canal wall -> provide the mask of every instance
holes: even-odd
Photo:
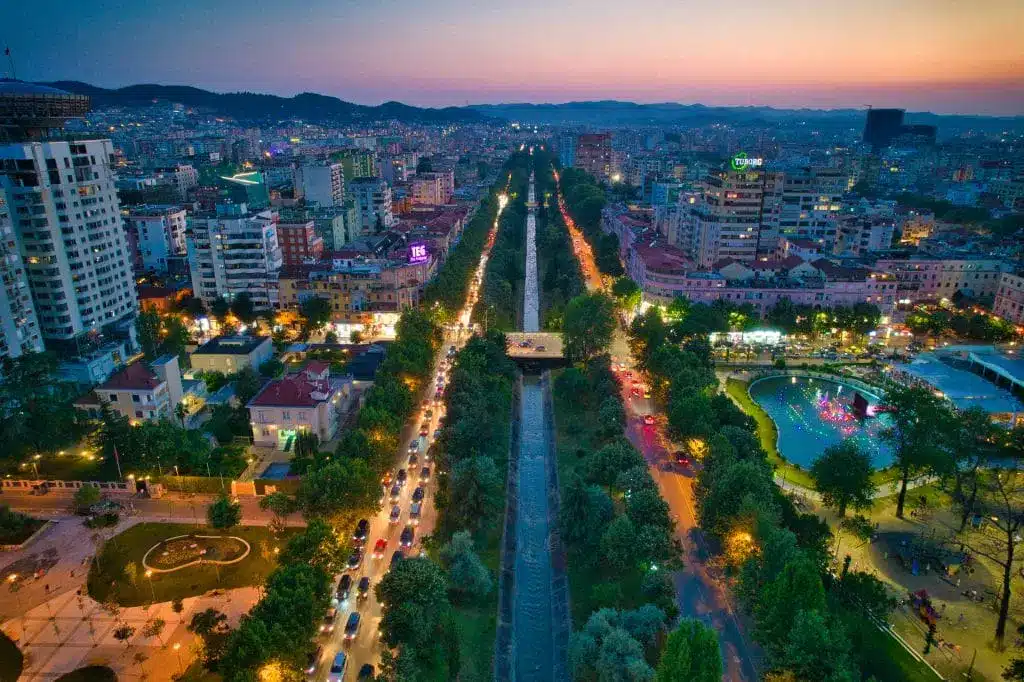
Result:
[[[512,409],[511,432],[506,483],[506,505],[500,555],[498,586],[499,593],[497,625],[494,660],[494,679],[498,682],[510,682],[515,679],[514,664],[512,622],[515,593],[516,521],[518,514],[518,496],[520,416],[520,399],[522,387],[522,376],[515,385]]]

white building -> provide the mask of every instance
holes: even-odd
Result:
[[[1018,274],[1006,272],[1001,275],[999,286],[995,296],[993,310],[995,314],[1017,325],[1024,323],[1024,278]]]
[[[957,292],[973,297],[995,296],[998,292],[1005,267],[1001,260],[986,258],[915,258],[906,259],[878,259],[874,269],[894,275],[899,284],[899,299],[914,301],[949,299]]]
[[[866,255],[874,251],[886,250],[891,248],[895,230],[895,223],[892,218],[877,216],[873,217],[865,216],[848,216],[841,219],[834,248],[836,254]]]
[[[26,352],[43,351],[43,344],[31,296],[26,272],[18,249],[4,197],[0,195],[0,285],[0,360],[8,357],[15,358]]]
[[[247,405],[249,413],[255,445],[285,449],[298,433],[305,431],[315,433],[322,442],[334,439],[340,425],[340,412],[342,408],[342,398],[350,393],[352,380],[330,377],[329,364],[321,362],[309,362],[301,372],[269,381]]]
[[[181,400],[183,395],[181,376],[177,355],[168,355],[155,359],[149,366],[144,362],[133,363],[112,376],[89,393],[75,401],[75,407],[97,417],[102,405],[106,404],[132,422],[170,420],[175,419],[174,409]]]
[[[0,186],[5,194],[33,297],[41,333],[45,339],[68,340],[122,319],[135,317],[138,306],[130,253],[110,164],[114,152],[110,139],[75,141],[20,142],[0,146]]]
[[[186,209],[176,206],[157,205],[133,207],[127,212],[126,225],[130,237],[134,239],[137,250],[137,264],[144,271],[167,272],[168,258],[186,255]]]
[[[391,187],[381,178],[355,178],[348,186],[354,197],[357,210],[360,214],[362,235],[375,234],[380,229],[388,229],[396,222],[392,212],[392,196]]]
[[[691,244],[688,251],[699,267],[708,268],[721,259],[730,258],[743,262],[751,262],[758,257],[772,253],[775,249],[778,236],[778,198],[782,191],[783,177],[781,173],[748,170],[736,171],[716,171],[708,176],[695,203],[690,205],[682,231],[691,236]]]
[[[277,232],[278,215],[275,211],[249,212],[245,204],[231,204],[218,207],[216,216],[192,218],[186,242],[194,294],[208,304],[219,297],[229,300],[242,293],[248,293],[256,308],[263,309],[276,307],[278,299],[278,275],[283,263]]]
[[[307,203],[324,208],[342,206],[345,198],[345,180],[342,163],[308,163],[296,167],[293,176],[296,198],[305,198]]]

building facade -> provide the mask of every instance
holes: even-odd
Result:
[[[310,259],[316,260],[320,259],[324,251],[324,239],[316,233],[314,220],[303,222],[279,222],[277,226],[279,240],[284,267],[298,265]]]
[[[598,181],[605,181],[611,178],[612,172],[612,137],[610,133],[598,133],[596,134],[582,134],[578,136],[575,152],[574,167],[579,168],[594,176]]]
[[[392,196],[391,187],[381,178],[371,178],[367,177],[354,179],[349,184],[361,222],[361,235],[374,234],[391,227],[395,221],[392,211]]]
[[[188,253],[194,295],[208,304],[220,297],[230,300],[242,293],[247,293],[257,308],[265,309],[276,307],[278,302],[278,274],[283,264],[283,258],[277,232],[278,213],[271,211],[249,212],[244,203],[218,207],[218,215],[192,218],[187,241]]]
[[[0,186],[3,190],[32,293],[41,334],[47,340],[70,340],[84,333],[99,330],[111,323],[133,318],[137,313],[137,300],[130,251],[111,169],[113,149],[110,139],[73,141],[22,142],[0,146]]]
[[[18,247],[6,203],[0,194],[0,285],[0,362],[5,358],[15,358],[27,352],[43,351],[43,343],[31,295],[26,271]]]
[[[998,316],[1017,325],[1024,324],[1024,278],[1017,273],[1002,273],[994,301],[993,312]]]
[[[342,206],[345,199],[345,176],[342,163],[325,163],[321,164],[303,164],[296,167],[294,171],[295,198],[304,198],[307,204],[325,208]]]
[[[185,234],[186,230],[186,209],[176,206],[139,206],[128,209],[125,221],[129,241],[135,249],[134,259],[136,271],[167,273],[169,258],[185,256],[186,252]]]

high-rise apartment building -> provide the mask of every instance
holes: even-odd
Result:
[[[612,136],[608,133],[600,133],[598,134],[581,134],[578,138],[576,146],[574,166],[586,171],[599,180],[607,180],[612,175]]]
[[[361,235],[372,234],[391,228],[395,221],[392,211],[392,195],[390,186],[381,178],[371,178],[367,177],[354,179],[349,185],[361,220]]]
[[[104,325],[135,316],[138,306],[130,253],[110,165],[113,149],[109,139],[73,141],[25,141],[0,146],[0,184],[5,194],[25,265],[42,334],[46,339],[70,340],[84,333],[101,329]]]
[[[838,169],[805,167],[785,171],[779,218],[779,234],[788,238],[810,239],[829,248],[836,242],[837,220],[841,207],[842,194],[847,190],[848,176]]]
[[[0,359],[17,357],[26,352],[43,351],[43,344],[32,300],[27,277],[4,198],[0,195]]]
[[[783,187],[783,174],[774,172],[746,170],[722,170],[710,173],[693,204],[689,204],[684,231],[691,240],[690,253],[700,268],[709,269],[718,261],[727,258],[742,262],[752,262],[760,256],[767,256],[776,248],[778,237],[779,203]]]
[[[344,203],[345,195],[345,177],[342,163],[307,163],[296,167],[294,171],[295,198],[304,198],[308,204],[326,208],[340,206]]]
[[[418,173],[411,182],[411,199],[413,204],[420,205],[443,205],[450,202],[454,189],[454,175],[452,171],[445,171],[441,172],[428,172]]]
[[[340,155],[340,162],[342,165],[345,180],[349,182],[358,178],[374,177],[378,175],[376,161],[374,152],[366,149],[352,149],[344,151]]]
[[[186,252],[185,236],[186,228],[186,210],[178,206],[153,205],[133,207],[127,211],[125,221],[129,242],[133,245],[135,250],[133,262],[137,271],[165,273],[168,269],[168,263],[171,258],[184,256]]]
[[[905,110],[901,109],[878,109],[872,108],[867,111],[863,136],[863,141],[871,145],[876,149],[888,146],[901,132]]]
[[[278,299],[278,274],[284,262],[277,232],[278,213],[272,211],[250,212],[244,204],[219,205],[215,215],[196,217],[191,220],[187,239],[188,255],[194,294],[208,304],[219,297],[229,300],[242,293],[247,293],[256,307],[265,309],[276,307]]]
[[[559,135],[558,142],[559,163],[562,168],[569,168],[575,165],[577,141],[577,135],[569,132],[564,132]]]

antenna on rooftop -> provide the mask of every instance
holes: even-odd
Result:
[[[7,58],[9,66],[9,70],[10,78],[16,80],[16,72],[12,54],[11,50],[9,46],[5,46],[5,50],[4,53]]]

